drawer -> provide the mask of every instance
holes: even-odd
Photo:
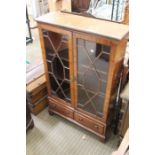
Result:
[[[92,120],[85,117],[77,113],[75,113],[74,118],[77,122],[93,130],[98,133],[103,134],[104,132],[104,126],[101,125],[97,123]]]
[[[40,100],[34,104],[29,104],[31,111],[34,115],[36,115],[42,111],[44,109],[45,109],[48,103],[48,100],[46,96],[44,97]]]
[[[52,103],[52,105],[50,102],[50,107],[52,110],[53,111],[57,112],[65,116],[73,119],[73,111],[69,109],[63,107],[57,104]]]
[[[36,94],[32,96],[30,92],[29,98],[31,103],[31,104],[35,104],[35,102],[36,102],[45,96],[47,96],[47,88],[46,87],[44,88]]]

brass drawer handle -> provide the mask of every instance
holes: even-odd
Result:
[[[97,129],[99,128],[97,125],[93,126]]]
[[[83,118],[79,118],[80,121],[83,121]]]

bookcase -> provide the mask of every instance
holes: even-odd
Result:
[[[107,133],[113,114],[112,110],[115,103],[120,76],[128,37],[128,26],[126,25],[76,15],[62,12],[52,12],[36,19],[38,24],[43,57],[46,75],[48,92],[49,112],[51,114],[57,114],[99,136],[103,140],[105,140]]]

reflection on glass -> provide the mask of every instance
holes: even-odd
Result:
[[[86,16],[102,19],[107,20],[118,22],[122,22],[124,20],[125,10],[129,0],[72,0],[71,3],[71,10],[70,7],[62,8],[62,10],[66,12],[70,12],[81,15]]]
[[[110,51],[110,47],[105,45],[97,44],[94,42],[87,41],[82,39],[77,39],[77,52],[78,58],[77,56],[78,64],[77,80],[78,98],[78,107],[81,108],[86,111],[96,115],[100,117],[102,117],[103,113],[103,107],[104,97],[105,93],[107,76],[108,66]]]

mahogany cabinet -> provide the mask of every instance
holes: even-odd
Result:
[[[110,123],[110,119],[112,115],[111,109],[116,97],[119,78],[127,41],[128,33],[128,26],[116,23],[81,16],[60,12],[52,12],[36,19],[39,29],[43,57],[46,74],[48,91],[49,109],[49,113],[51,114],[55,113],[98,135],[103,140],[106,138],[107,128]]]

